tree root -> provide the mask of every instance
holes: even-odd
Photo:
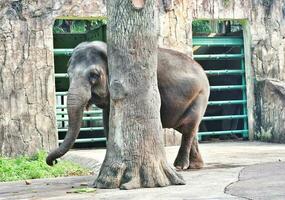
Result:
[[[147,163],[149,164],[136,165],[136,166],[124,163],[120,164],[105,166],[102,165],[102,169],[95,182],[94,183],[94,187],[101,188],[118,188],[126,190],[139,188],[143,187],[145,188],[160,187],[164,187],[170,185],[184,185],[185,183],[181,175],[180,175],[166,163],[157,162]]]

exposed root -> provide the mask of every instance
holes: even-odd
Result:
[[[186,183],[181,176],[173,169],[167,164],[159,162],[155,162],[139,166],[130,165],[126,168],[120,166],[125,166],[125,164],[118,165],[121,167],[114,167],[114,165],[108,166],[103,166],[102,170],[94,184],[95,187],[100,188],[118,188],[127,190],[132,189],[140,188],[142,187],[146,188],[157,187],[164,187],[170,185],[183,185]]]
[[[112,165],[106,165],[106,162],[104,162],[101,167],[100,173],[99,174],[97,178],[93,184],[93,186],[97,188],[110,189],[118,188],[119,187],[121,183],[121,179],[123,174],[125,170],[125,165],[122,163],[112,163]]]

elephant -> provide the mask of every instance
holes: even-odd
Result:
[[[185,54],[170,49],[158,48],[158,60],[157,71],[158,87],[161,98],[161,110],[160,110],[162,126],[165,128],[173,128],[183,134],[182,135],[181,145],[174,163],[175,167],[180,170],[193,169],[198,169],[203,167],[203,161],[198,146],[196,135],[198,128],[207,106],[209,95],[209,83],[206,74],[200,65]],[[88,108],[90,105],[94,104],[98,107],[103,109],[103,122],[106,133],[108,136],[109,110],[110,97],[108,85],[107,47],[106,43],[97,41],[91,42],[84,42],[80,44],[75,48],[69,61],[68,73],[70,82],[67,98],[67,108],[69,121],[69,125],[67,133],[62,144],[47,156],[46,161],[47,165],[53,165],[55,160],[64,155],[73,145],[79,133],[84,108]]]

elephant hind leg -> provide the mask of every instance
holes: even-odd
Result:
[[[178,131],[182,133],[181,145],[180,146],[177,156],[175,160],[174,165],[178,170],[185,170],[189,168],[190,166],[190,158],[192,146],[195,136],[195,128],[187,126],[185,126],[177,129]],[[186,130],[188,129],[189,131]]]
[[[203,167],[203,161],[199,151],[198,144],[196,137],[202,117],[205,111],[207,103],[207,97],[200,93],[197,97],[185,112],[180,121],[180,125],[175,129],[182,133],[181,145],[174,163],[174,165],[177,169],[181,170],[190,169],[188,168],[194,169],[198,169]]]
[[[195,137],[192,142],[190,153],[189,160],[190,160],[189,169],[199,169],[203,168],[204,164],[202,157],[200,153],[199,148],[197,137]]]

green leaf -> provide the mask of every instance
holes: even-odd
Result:
[[[71,33],[82,33],[86,32],[86,23],[84,21],[80,20],[76,20],[72,22],[71,31]]]
[[[69,193],[89,193],[96,192],[96,189],[94,188],[90,188],[86,187],[88,188],[81,188],[68,192]]]

